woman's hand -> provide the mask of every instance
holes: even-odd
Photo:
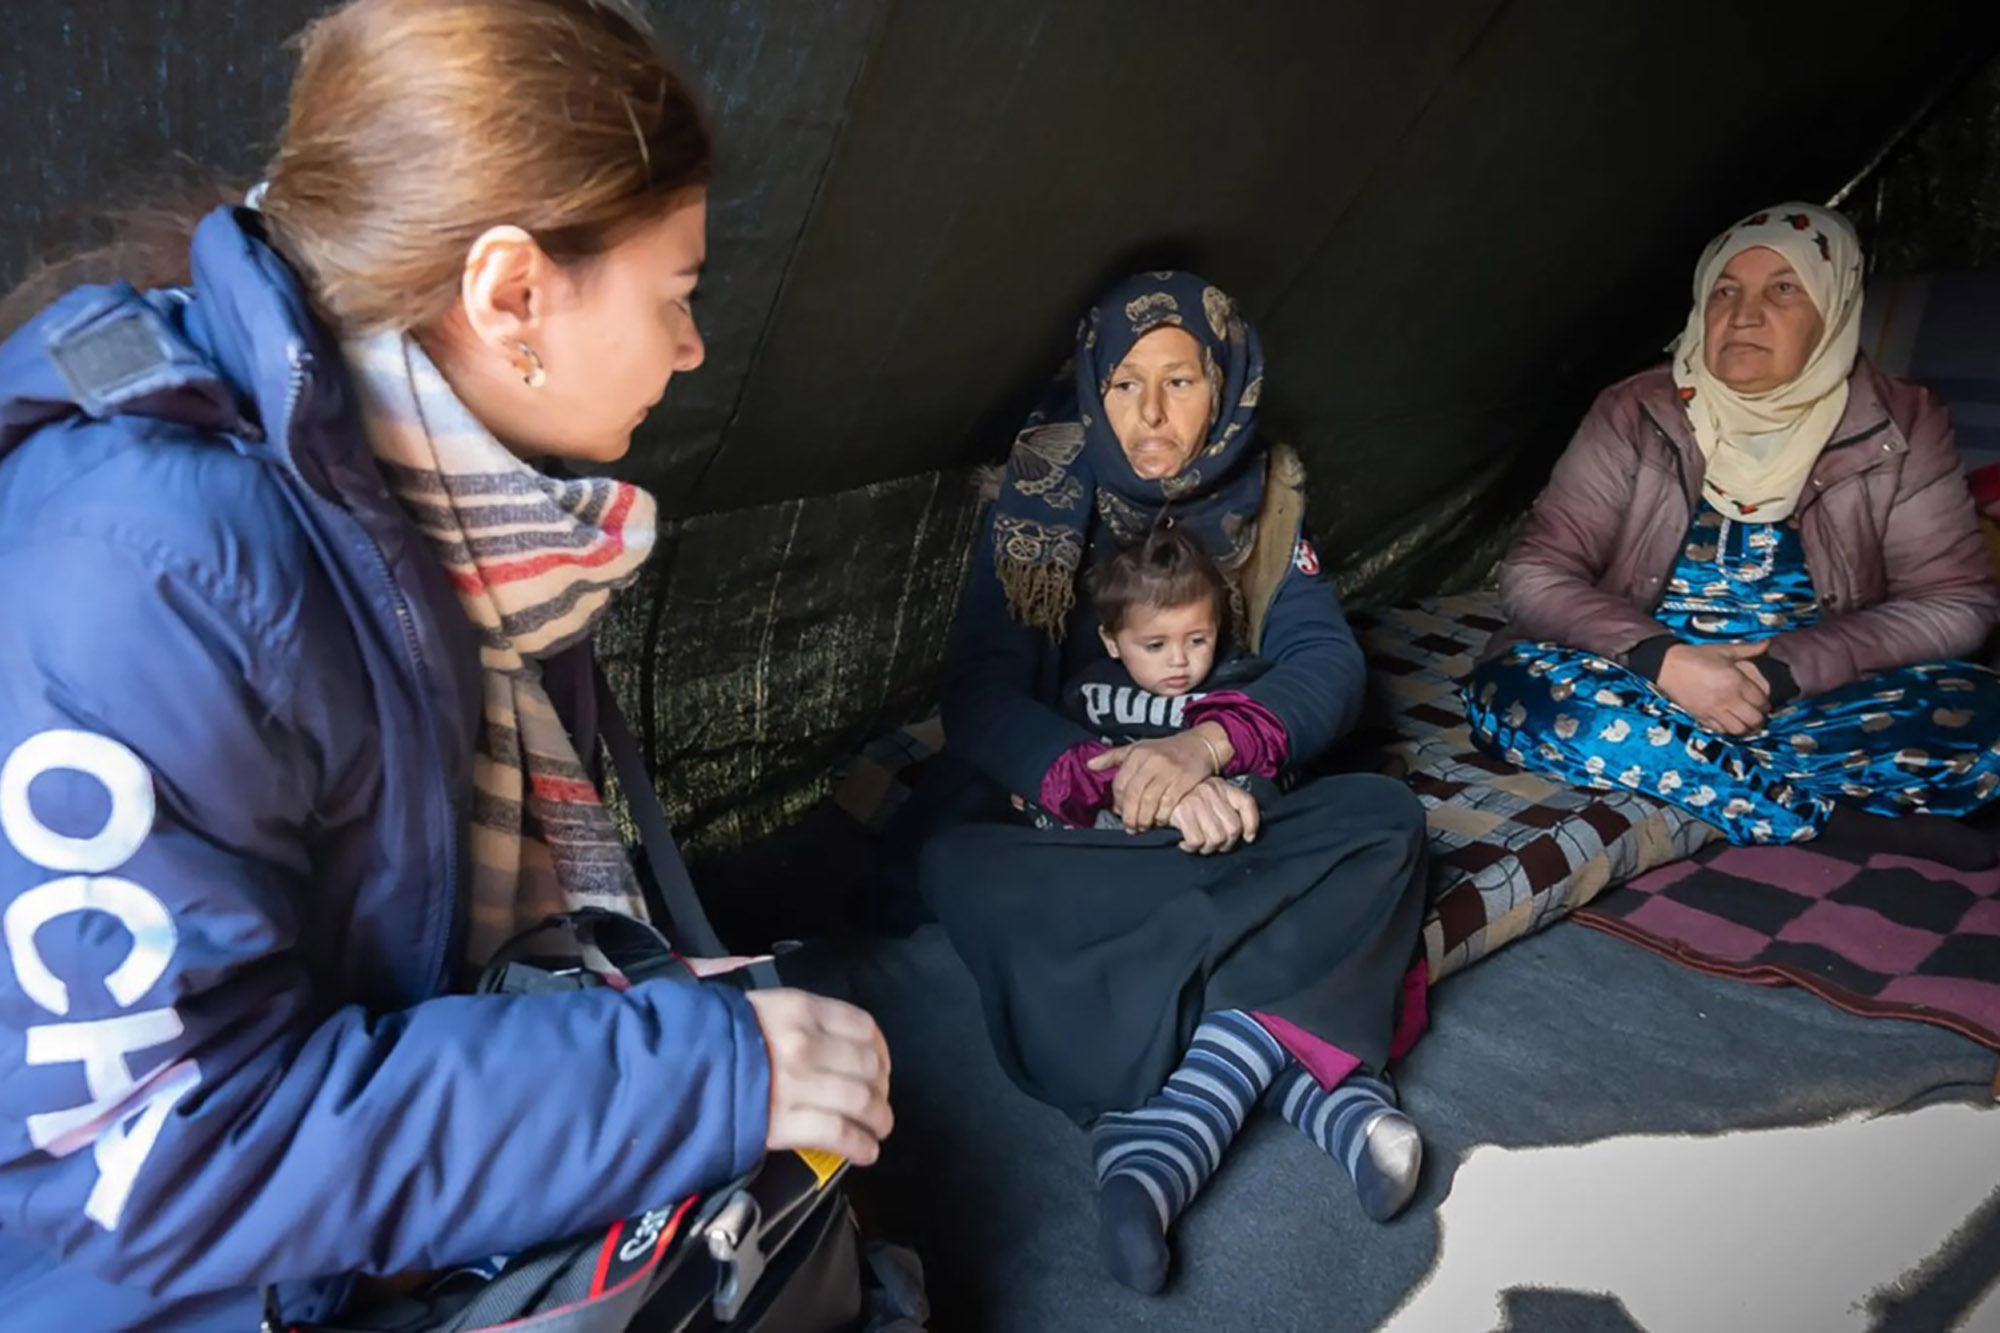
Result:
[[[862,1166],[874,1163],[895,1122],[889,1103],[890,1059],[884,1037],[870,1015],[855,1006],[798,990],[774,989],[747,993],[761,1028],[770,1062],[770,1101],[766,1150],[806,1149],[832,1153]]]
[[[1769,684],[1753,662],[1769,648],[1768,640],[1754,643],[1679,644],[1669,649],[1663,658],[1657,683],[1660,690],[1706,728],[1730,735],[1746,735],[1762,729],[1770,715]]]
[[[1242,842],[1254,842],[1259,829],[1260,814],[1254,798],[1247,792],[1220,778],[1212,777],[1199,784],[1173,811],[1169,822],[1183,834],[1180,850],[1200,855],[1228,852]]]
[[[1088,768],[1100,772],[1117,768],[1112,789],[1113,809],[1130,833],[1141,833],[1168,824],[1183,801],[1201,783],[1219,774],[1233,753],[1227,734],[1217,723],[1206,722],[1195,728],[1165,739],[1145,741],[1113,749],[1090,761]]]

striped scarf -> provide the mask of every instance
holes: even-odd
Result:
[[[653,497],[628,484],[601,478],[566,480],[544,476],[510,452],[470,414],[414,339],[391,332],[351,343],[344,348],[370,442],[387,482],[448,573],[468,616],[481,633],[483,709],[474,773],[468,959],[480,965],[510,936],[552,913],[593,905],[645,918],[643,901],[622,840],[543,685],[540,662],[585,638],[615,592],[634,582],[656,539]]]

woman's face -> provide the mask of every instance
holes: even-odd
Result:
[[[658,222],[630,236],[594,262],[575,271],[567,293],[551,314],[545,345],[544,430],[565,456],[606,463],[625,455],[636,428],[664,394],[673,375],[700,367],[706,351],[694,317],[691,301],[705,261],[706,195],[680,205]]]
[[[1707,371],[1739,394],[1760,394],[1780,388],[1799,378],[1823,334],[1823,318],[1788,261],[1776,251],[1759,245],[1732,257],[1706,298],[1703,353]]]
[[[626,454],[634,431],[665,392],[674,374],[699,368],[706,353],[690,304],[705,260],[705,195],[698,190],[600,256],[581,264],[557,265],[518,228],[497,228],[479,240],[468,259],[462,305],[426,343],[461,400],[511,450],[524,457],[609,463]]]
[[[1214,397],[1203,367],[1201,349],[1194,337],[1181,328],[1166,325],[1142,336],[1112,373],[1105,396],[1106,417],[1136,475],[1147,481],[1177,476],[1193,459],[1207,437],[1214,416]]]

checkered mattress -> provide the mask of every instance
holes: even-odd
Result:
[[[1372,766],[1406,777],[1427,808],[1431,837],[1431,910],[1422,935],[1432,977],[1441,978],[1587,904],[1605,889],[1660,865],[1686,857],[1716,836],[1711,828],[1672,808],[1627,792],[1590,792],[1520,771],[1475,751],[1456,691],[1489,636],[1502,625],[1496,593],[1437,598],[1355,622],[1370,667],[1370,698],[1358,742]]]

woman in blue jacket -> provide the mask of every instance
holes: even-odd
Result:
[[[1113,1276],[1140,1291],[1157,1291],[1168,1273],[1166,1234],[1261,1096],[1326,1148],[1353,1176],[1364,1210],[1384,1220],[1408,1202],[1416,1182],[1421,1143],[1383,1084],[1359,1068],[1387,1060],[1423,913],[1424,811],[1403,784],[1373,775],[1330,776],[1281,792],[1353,726],[1363,701],[1363,659],[1303,527],[1303,467],[1289,450],[1269,445],[1255,426],[1265,370],[1258,338],[1227,295],[1190,273],[1145,273],[1116,286],[1085,316],[1072,362],[1018,438],[961,606],[943,715],[949,751],[1034,819],[966,822],[929,838],[921,859],[920,886],[979,983],[996,1052],[1018,1086],[1090,1126],[1099,1182],[1100,1245]],[[1060,711],[1063,686],[1107,656],[1093,609],[1078,587],[1093,563],[1166,520],[1196,535],[1230,580],[1233,648],[1264,660],[1261,676],[1186,704],[1179,733],[1134,744],[1109,744]],[[1124,827],[1092,831],[1107,807]]]
[[[356,1275],[407,1275],[506,1253],[661,1205],[744,1172],[768,1149],[814,1147],[870,1162],[889,1127],[887,1049],[865,1013],[801,993],[658,981],[628,991],[475,998],[448,994],[512,930],[563,907],[642,909],[628,861],[596,792],[588,633],[612,593],[634,579],[653,539],[651,497],[611,480],[558,481],[526,460],[615,460],[671,378],[703,360],[690,302],[702,262],[709,142],[692,98],[636,22],[605,0],[357,0],[311,27],[268,185],[201,222],[180,284],[146,292],[121,282],[68,293],[0,347],[0,1158],[0,1307],[18,1328],[240,1330],[258,1326],[267,1285],[283,1321],[319,1319],[355,1299]]]

